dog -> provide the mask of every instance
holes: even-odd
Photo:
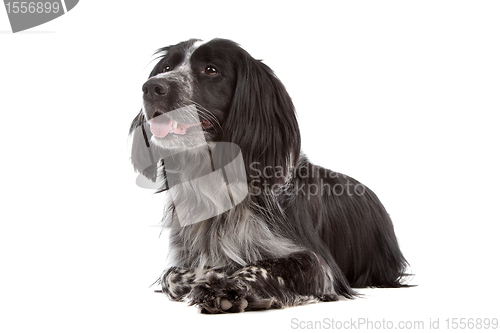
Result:
[[[310,163],[301,150],[301,141],[294,106],[284,86],[267,65],[255,59],[235,42],[223,39],[204,41],[193,39],[157,50],[158,61],[143,87],[143,107],[131,124],[132,148],[131,161],[136,171],[146,178],[159,184],[158,192],[166,192],[168,196],[162,225],[170,231],[170,266],[158,280],[162,292],[174,301],[186,301],[199,307],[202,313],[229,313],[282,308],[354,297],[359,294],[353,288],[376,287],[404,287],[408,264],[399,248],[392,222],[383,205],[372,191],[354,179]]]

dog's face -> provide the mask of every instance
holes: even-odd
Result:
[[[159,50],[162,54],[161,59],[154,68],[149,78],[143,85],[143,107],[142,112],[153,135],[152,140],[153,144],[163,148],[178,148],[195,143],[202,140],[213,141],[220,138],[221,126],[229,109],[234,93],[236,82],[236,68],[238,56],[233,44],[223,40],[214,40],[206,43],[196,40],[191,40]]]
[[[229,142],[235,144],[241,149],[248,179],[261,178],[259,183],[271,184],[284,181],[285,176],[268,177],[264,180],[260,169],[275,170],[286,170],[298,160],[300,153],[300,136],[292,102],[284,87],[269,67],[252,57],[237,44],[229,40],[217,39],[206,42],[193,39],[158,50],[160,57],[149,78],[143,85],[143,108],[132,124],[130,131],[133,135],[132,159],[135,169],[150,179],[156,178],[156,164],[166,152],[184,150],[211,142]]]

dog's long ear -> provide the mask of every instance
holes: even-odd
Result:
[[[290,167],[296,165],[300,154],[300,135],[294,107],[292,101],[283,85],[268,66],[253,58],[246,52],[241,55],[237,70],[237,79],[235,91],[230,109],[223,125],[225,140],[237,144],[241,148],[249,182],[255,187],[263,188],[284,182]]]

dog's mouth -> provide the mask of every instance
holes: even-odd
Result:
[[[180,137],[200,133],[213,127],[210,121],[204,119],[200,120],[198,115],[194,112],[197,110],[192,107],[185,107],[180,109],[179,109],[156,116],[149,120],[149,124],[151,132],[156,138],[161,139],[172,137]]]
[[[154,135],[159,138],[166,138],[169,134],[181,136],[185,135],[189,132],[197,130],[195,127],[201,127],[204,131],[212,127],[209,121],[203,120],[198,123],[192,124],[184,124],[177,121],[173,119],[168,117],[159,116],[154,118],[150,121],[150,129],[153,134]]]

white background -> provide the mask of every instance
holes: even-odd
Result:
[[[1,332],[78,332],[263,331],[293,331],[293,321],[306,325],[306,321],[366,319],[374,321],[423,321],[427,329],[430,319],[440,319],[440,328],[446,328],[446,318],[498,318],[498,238],[499,208],[498,114],[500,110],[500,5],[494,1],[381,1],[309,2],[233,1],[82,1],[69,13],[49,23],[12,35],[5,10],[0,9],[0,108],[2,117],[1,142],[0,325]],[[141,106],[141,84],[148,76],[154,49],[193,37],[205,39],[220,37],[232,39],[270,66],[283,81],[295,103],[302,133],[303,149],[313,162],[350,175],[375,190],[391,215],[403,251],[413,269],[415,289],[364,290],[365,298],[257,313],[211,316],[198,314],[195,308],[172,302],[148,288],[165,268],[167,241],[157,226],[162,213],[163,197],[137,187],[128,154],[127,128]]]

